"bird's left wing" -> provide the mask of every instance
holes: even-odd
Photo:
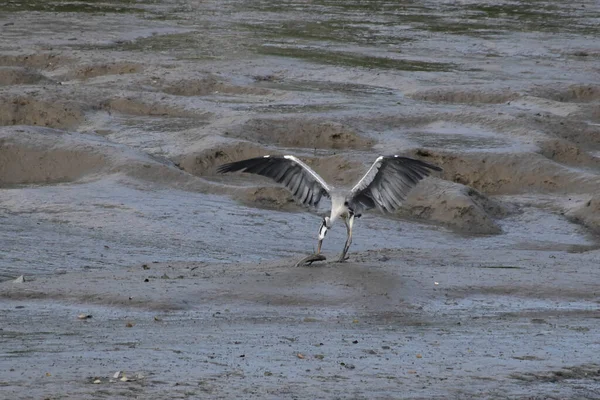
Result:
[[[430,174],[431,170],[440,171],[443,169],[435,165],[414,159],[395,155],[391,156],[379,156],[364,176],[351,190],[351,201],[365,209],[375,208],[376,207],[383,211],[391,212],[397,209],[410,191],[418,182]]]
[[[302,161],[292,155],[278,156],[268,156],[252,158],[222,165],[216,170],[220,173],[232,172],[239,171],[256,174],[271,178],[277,182],[282,184],[288,188],[296,200],[306,205],[316,206],[320,201],[322,196],[330,197],[331,188],[327,184],[318,174]]]

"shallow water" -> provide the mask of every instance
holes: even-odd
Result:
[[[315,249],[320,217],[316,213],[285,212],[244,207],[225,197],[171,189],[140,190],[126,186],[115,180],[101,180],[90,183],[3,189],[3,207],[11,211],[3,215],[0,239],[4,244],[0,260],[5,278],[22,274],[51,273],[58,269],[65,272],[91,268],[120,268],[136,264],[177,261],[216,262],[264,262],[292,256],[301,258]],[[549,211],[527,206],[519,213],[501,221],[502,235],[459,235],[446,228],[412,221],[383,218],[375,214],[366,214],[356,221],[351,253],[356,254],[366,250],[386,249],[449,249],[474,248],[487,249],[532,248],[543,250],[568,249],[571,245],[592,246],[597,242],[586,230]],[[329,232],[322,250],[331,260],[339,254],[345,239],[344,224],[340,222]],[[327,213],[327,205],[325,201],[318,213]]]

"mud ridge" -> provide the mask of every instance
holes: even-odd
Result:
[[[139,64],[127,62],[112,62],[114,63],[88,65],[80,67],[66,75],[64,79],[76,79],[85,80],[100,76],[131,74],[138,73],[143,71],[143,66]]]
[[[567,379],[572,380],[587,380],[600,381],[600,364],[584,364],[582,365],[566,367],[560,370],[531,373],[514,373],[510,375],[511,378],[530,382],[543,382],[556,383]]]
[[[580,147],[566,140],[558,139],[550,139],[537,144],[540,146],[540,153],[551,160],[562,164],[580,167],[600,168],[600,158],[595,157],[586,152]]]
[[[303,119],[291,118],[289,119],[252,119],[241,125],[225,132],[225,136],[254,140],[260,143],[281,145],[288,147],[330,149],[361,149],[369,148],[375,143],[371,140],[361,137],[354,129],[337,122],[315,119]]]
[[[28,68],[16,67],[0,67],[0,86],[17,85],[35,84],[41,82],[48,81],[48,79],[42,75],[33,70]]]
[[[592,125],[580,120],[575,120],[571,118],[537,118],[535,121],[535,128],[541,130],[550,136],[568,140],[576,145],[591,149],[600,149],[600,127],[596,125]],[[600,118],[600,110],[598,115]]]
[[[501,91],[492,91],[474,90],[468,91],[442,88],[416,92],[407,96],[417,100],[439,103],[466,104],[496,104],[505,103],[516,99],[520,96],[519,93],[513,92],[509,90]]]
[[[259,157],[266,155],[280,155],[285,153],[245,141],[230,141],[214,146],[208,149],[192,152],[173,159],[183,170],[198,176],[210,176],[215,174],[216,167],[225,163],[237,161],[248,158]],[[359,162],[349,160],[340,155],[325,157],[313,157],[301,156],[300,158],[321,175],[326,180],[335,185],[347,185],[356,181],[365,173],[369,166]],[[246,179],[252,179],[252,175],[246,175]]]
[[[145,179],[151,182],[174,182],[187,180],[182,172],[165,160],[158,160],[148,155],[108,141],[98,136],[68,132],[53,129],[27,126],[0,127],[0,186],[20,184],[44,184],[76,181],[84,177],[103,176],[107,174],[123,173],[136,178]]]
[[[567,87],[552,88],[542,87],[535,88],[530,91],[532,95],[560,102],[586,103],[600,100],[600,85],[571,85]]]
[[[138,98],[128,97],[119,97],[106,100],[100,104],[100,108],[112,112],[134,115],[145,116],[183,117],[198,117],[198,114],[184,109],[167,106],[158,101],[150,103],[144,101]]]
[[[0,66],[8,66],[27,67],[36,69],[53,70],[70,63],[74,61],[71,58],[64,56],[51,53],[34,53],[36,54],[18,55],[0,55]]]
[[[31,96],[19,96],[17,97],[6,97],[0,98],[0,125],[33,125],[64,129],[73,128],[83,122],[85,117],[83,108],[78,104],[70,102],[65,102],[37,99]]]
[[[230,142],[193,152],[188,153],[174,158],[174,162],[183,170],[191,174],[198,176],[215,175],[215,168],[222,164],[239,160],[267,155],[269,152],[266,148],[247,142],[237,142],[229,143]]]
[[[568,210],[565,215],[574,221],[580,223],[598,233],[600,233],[600,198],[596,196]]]
[[[199,79],[183,79],[172,83],[168,83],[162,86],[161,90],[168,94],[180,96],[203,96],[215,94],[246,95],[256,95],[261,96],[271,94],[270,90],[263,88],[236,86],[219,80],[215,77],[211,76]]]
[[[470,186],[486,194],[500,195],[517,194],[531,192],[566,193],[566,192],[581,193],[598,192],[600,188],[600,179],[597,175],[575,170],[552,161],[540,154],[532,153],[466,153],[458,154],[447,152],[421,149],[413,152],[416,157],[435,163],[444,169],[442,175],[444,179]]]
[[[412,190],[398,213],[401,216],[415,218],[442,224],[452,229],[466,233],[481,234],[498,234],[503,231],[494,219],[505,217],[513,210],[508,206],[493,200],[472,188],[459,184],[435,178],[428,178],[423,181]]]

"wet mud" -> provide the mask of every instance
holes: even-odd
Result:
[[[68,398],[333,398],[600,399],[599,331],[600,243],[600,7],[596,1],[485,2],[295,1],[172,2],[111,0],[102,2],[21,1],[0,5],[0,386],[0,397],[9,399]],[[329,231],[322,250],[327,258],[307,266],[294,266],[316,248],[318,226],[330,203],[306,211],[285,190],[263,177],[216,174],[219,164],[267,154],[296,154],[334,186],[353,186],[379,154],[401,154],[437,164],[444,169],[419,183],[395,215],[367,213],[357,220],[348,263],[335,263],[346,237],[343,223]]]

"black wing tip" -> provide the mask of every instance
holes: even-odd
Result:
[[[443,168],[440,167],[436,165],[428,163],[426,163],[428,167],[429,168],[435,171],[443,171]]]
[[[408,157],[405,157],[397,155],[393,155],[389,156],[384,156],[384,158],[393,159],[397,159],[408,160],[412,162],[416,163],[426,168],[430,169],[434,171],[442,171],[444,170],[440,167],[434,164],[424,161],[421,160]]]
[[[219,174],[225,173],[238,171],[244,168],[245,167],[241,164],[244,162],[237,161],[239,162],[234,162],[223,164],[218,167],[217,168],[217,173],[221,173]]]
[[[228,163],[226,164],[221,165],[217,168],[216,172],[220,174],[226,173],[231,171],[231,164],[233,163]]]
[[[220,165],[217,169],[217,173],[222,173],[235,172],[243,170],[252,165],[255,161],[267,159],[270,157],[261,156],[263,157],[256,157],[237,161]]]

